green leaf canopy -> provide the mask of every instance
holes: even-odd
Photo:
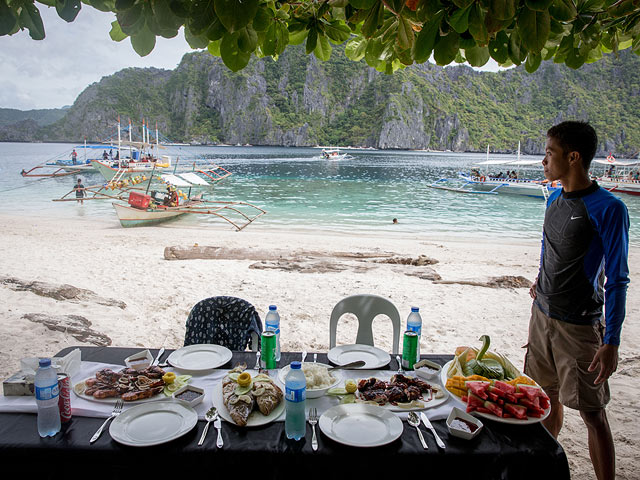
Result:
[[[432,56],[439,65],[465,61],[473,66],[483,65],[490,57],[503,66],[524,63],[528,72],[536,71],[542,60],[551,60],[575,68],[599,60],[603,53],[629,48],[640,55],[640,0],[279,0],[81,0],[4,0],[0,0],[0,36],[27,30],[34,40],[45,39],[45,29],[37,4],[55,6],[58,15],[68,22],[74,21],[82,5],[115,14],[116,20],[109,33],[116,42],[130,36],[132,46],[139,55],[146,55],[154,49],[157,35],[172,39],[183,28],[185,39],[192,48],[204,48],[221,56],[226,66],[234,71],[244,68],[253,56],[278,56],[291,44],[305,44],[307,53],[324,60],[330,58],[333,44],[348,42],[348,57],[356,61],[363,60],[380,71],[390,73],[406,65],[425,62]]]

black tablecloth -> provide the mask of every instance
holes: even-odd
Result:
[[[407,425],[399,439],[385,446],[372,448],[358,448],[341,445],[325,437],[318,428],[319,451],[311,450],[311,433],[308,425],[305,439],[297,442],[286,439],[283,422],[274,422],[266,426],[248,429],[223,422],[224,449],[216,449],[214,428],[202,447],[196,446],[205,424],[202,420],[191,432],[169,443],[153,447],[139,448],[117,444],[106,431],[95,444],[89,446],[89,439],[104,420],[74,416],[55,437],[42,439],[38,436],[35,414],[0,414],[0,461],[7,474],[14,465],[29,478],[121,478],[125,480],[153,478],[176,478],[185,479],[226,477],[254,479],[315,478],[374,478],[378,479],[433,478],[505,479],[569,479],[569,469],[564,450],[541,425],[516,426],[484,420],[485,429],[476,439],[468,441],[449,436],[444,420],[432,422],[447,446],[445,451],[438,448],[431,434],[423,432],[430,450],[423,450],[414,428]],[[118,364],[140,348],[80,347],[83,360]],[[250,352],[234,352],[233,359],[224,369],[244,360],[250,367],[255,361],[255,354]],[[300,354],[283,353],[280,366],[300,358]],[[430,355],[425,357],[442,364],[451,359],[452,355]],[[326,354],[318,354],[318,360],[327,363]],[[65,355],[76,346],[62,351],[57,356]],[[397,368],[394,359],[388,368]]]

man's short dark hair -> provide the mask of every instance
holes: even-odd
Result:
[[[564,155],[572,151],[577,151],[581,156],[585,170],[589,170],[591,162],[596,153],[598,140],[597,135],[594,129],[589,123],[580,121],[565,121],[550,128],[547,133],[547,137],[554,138],[560,145],[563,149]]]

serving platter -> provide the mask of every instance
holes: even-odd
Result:
[[[387,410],[378,406],[366,404],[346,404],[333,407],[323,413],[319,420],[319,427],[326,436],[339,443],[350,446],[363,447],[374,447],[383,445],[393,442],[402,435],[403,429],[402,421],[394,414]]]
[[[110,425],[109,432],[112,438],[121,444],[138,447],[158,445],[176,439],[189,432],[198,422],[197,412],[190,407],[178,402],[168,401],[139,405],[126,410],[114,419]]]
[[[436,407],[445,403],[448,399],[450,395],[450,392],[436,381],[430,380],[426,382],[437,387],[443,393],[438,399],[434,396],[429,400],[425,398],[423,392],[423,398],[417,401],[410,403],[399,403],[395,405],[389,402],[379,406],[383,409],[394,412],[399,412],[420,411]],[[390,379],[396,372],[376,372],[375,378],[388,382]],[[366,401],[358,390],[355,395],[359,402],[366,402]],[[404,375],[410,378],[415,378],[416,376],[419,380],[426,381],[409,372],[405,372]],[[363,378],[359,378],[355,379],[356,385]],[[369,403],[362,403],[373,405],[373,401]],[[419,401],[422,405],[415,403]]]
[[[285,410],[285,401],[283,396],[283,398],[279,405],[267,416],[263,415],[259,410],[255,410],[249,415],[246,427],[252,427],[264,425],[276,421]],[[217,408],[220,417],[230,423],[236,425],[223,401],[222,382],[218,382],[215,386],[212,393],[212,400],[213,406]]]
[[[390,355],[386,352],[378,348],[369,345],[359,344],[353,344],[349,345],[342,345],[332,348],[328,353],[328,360],[337,365],[345,365],[352,362],[360,360],[365,361],[365,365],[359,369],[377,369],[386,366],[390,361]]]
[[[166,361],[176,369],[197,373],[209,371],[222,366],[231,360],[232,356],[232,352],[227,348],[223,346],[211,344],[196,344],[183,347],[171,353]]]
[[[505,418],[494,415],[476,411],[470,412],[471,415],[488,419],[496,422],[517,425],[528,425],[538,423],[547,418],[551,411],[551,406],[545,410],[545,413],[540,417],[528,417],[527,419]],[[440,375],[440,380],[444,386],[449,377],[447,372],[450,366],[453,361],[448,361],[442,368]],[[451,396],[456,406],[466,408],[466,404],[457,395],[451,394]],[[523,376],[529,377],[523,374]]]
[[[341,376],[338,369],[329,373],[335,378],[333,383],[325,387],[317,388],[307,388],[306,391],[307,398],[316,398],[320,397],[326,393],[329,389],[338,385],[341,381]],[[286,383],[286,377],[290,370],[290,365],[288,365],[279,370],[278,377],[279,382],[284,386]],[[315,363],[315,365],[322,366],[328,368],[332,366],[321,363]],[[314,362],[303,362],[306,364],[314,364]]]
[[[73,390],[75,395],[80,398],[89,401],[107,404],[114,404],[121,399],[120,395],[112,397],[102,398],[98,398],[83,393],[83,389],[81,386],[87,380],[94,378],[93,375],[92,377],[88,377],[74,385]],[[167,399],[163,392],[161,392],[153,396],[145,399],[123,402],[127,405],[132,405],[165,400]]]

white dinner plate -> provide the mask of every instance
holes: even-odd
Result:
[[[367,363],[360,369],[375,369],[380,368],[386,365],[390,362],[390,355],[386,352],[378,348],[369,345],[359,344],[354,344],[350,345],[343,345],[332,348],[328,353],[328,360],[337,365],[344,365],[351,362],[362,360]]]
[[[265,416],[256,407],[253,412],[249,415],[246,427],[261,426],[272,422],[278,419],[285,409],[285,405],[284,394],[282,400],[280,403],[269,415]],[[222,380],[213,388],[212,402],[214,407],[216,407],[223,420],[235,425],[235,423],[224,404],[222,392]]]
[[[211,344],[198,344],[186,346],[171,353],[167,359],[168,363],[177,369],[195,372],[203,372],[217,368],[222,366],[231,360],[232,356],[232,352],[227,348],[223,346]]]
[[[518,425],[527,425],[540,422],[548,417],[552,408],[550,406],[541,417],[529,417],[525,420],[513,418],[504,418],[491,414],[474,411],[469,413],[475,416],[484,418],[501,423],[504,423]],[[449,378],[447,372],[452,362],[453,361],[448,361],[443,367],[440,374],[442,384],[445,385],[448,378]],[[466,407],[466,404],[456,394],[451,394],[455,404],[458,406]]]
[[[326,436],[339,443],[346,445],[360,447],[372,447],[384,445],[392,442],[401,436],[403,431],[403,423],[396,415],[381,407],[367,404],[346,404],[333,407],[323,413],[319,420],[319,427]]]
[[[114,419],[109,428],[109,433],[114,440],[120,443],[131,446],[150,446],[165,443],[175,439],[189,432],[198,423],[198,416],[194,409],[179,402],[169,401],[156,402],[139,405],[126,410]]]

